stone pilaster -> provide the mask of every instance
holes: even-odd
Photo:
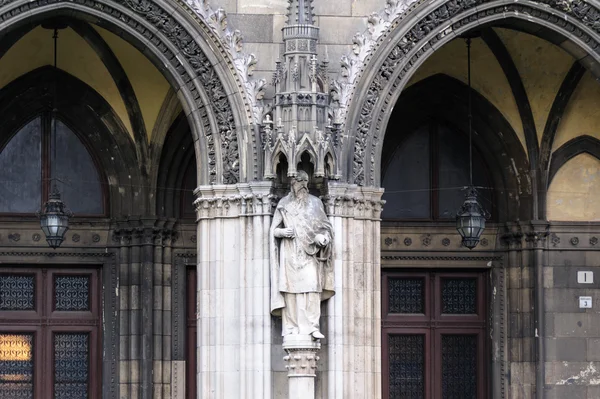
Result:
[[[114,241],[119,245],[119,285],[118,289],[119,305],[119,332],[120,346],[119,360],[123,369],[120,373],[120,397],[132,397],[132,387],[131,386],[132,382],[130,370],[130,354],[129,349],[131,340],[130,335],[131,312],[130,299],[130,288],[131,282],[130,273],[130,248],[132,237],[132,231],[125,224],[121,223],[115,231]]]
[[[120,358],[122,367],[121,396],[129,398],[171,398],[171,359],[170,264],[171,253],[170,248],[174,239],[173,220],[150,217],[142,218],[137,217],[119,221],[114,232],[114,241],[120,245],[120,284],[119,288],[120,306]]]
[[[530,222],[526,232],[526,239],[530,253],[531,264],[534,271],[534,286],[532,302],[533,302],[534,317],[533,324],[535,340],[534,352],[536,393],[535,397],[539,399],[544,399],[545,371],[545,312],[544,289],[544,251],[548,235],[549,225],[547,221],[536,220]]]
[[[204,398],[255,398],[268,399],[272,397],[271,351],[272,338],[269,289],[270,285],[268,234],[273,206],[270,181],[222,186],[201,186],[195,191],[198,228],[198,396]]]
[[[327,326],[322,352],[327,361],[323,371],[318,373],[322,380],[316,397],[331,399],[340,398],[381,398],[381,304],[380,245],[380,215],[382,207],[381,196],[384,190],[376,188],[366,188],[348,184],[330,183],[328,189],[329,193],[324,199],[326,210],[334,227],[335,235],[335,296],[328,301],[326,314],[321,322]]]

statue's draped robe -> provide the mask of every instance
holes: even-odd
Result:
[[[324,211],[322,202],[317,198],[309,194],[303,202],[295,198],[291,192],[278,203],[275,213],[279,212],[283,221],[278,226],[272,225],[270,230],[271,262],[271,312],[275,315],[280,315],[285,304],[283,293],[305,293],[312,292],[321,293],[321,301],[328,299],[334,294],[334,275],[332,261],[333,229]],[[274,232],[276,228],[292,228],[295,233],[295,238],[276,238]],[[322,234],[330,239],[329,244],[324,247],[319,247],[314,240],[317,234]]]

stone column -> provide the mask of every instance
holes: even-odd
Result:
[[[272,213],[271,182],[257,182],[247,184],[212,186],[199,186],[195,192],[198,229],[198,396],[202,398],[255,398],[268,399],[272,397],[271,346],[271,316],[269,310],[270,288],[268,234]]]
[[[130,370],[131,366],[131,359],[129,350],[130,342],[130,325],[131,319],[130,292],[131,279],[130,274],[130,248],[132,236],[132,231],[128,227],[126,223],[120,223],[114,233],[114,240],[119,246],[119,287],[118,292],[120,312],[119,330],[120,348],[119,360],[125,370]],[[127,372],[120,372],[120,397],[127,397],[132,398],[132,386],[131,373]]]
[[[289,335],[284,337],[283,344],[283,349],[288,353],[284,358],[288,372],[288,394],[287,399],[315,399],[315,382],[317,367],[317,362],[320,360],[318,354],[321,347],[320,341],[314,341],[310,335]]]
[[[120,242],[120,284],[119,288],[120,304],[120,357],[122,365],[121,374],[121,396],[129,398],[171,398],[170,376],[171,372],[171,346],[170,263],[171,250],[165,246],[171,245],[173,233],[173,221],[151,217],[131,217],[118,222],[114,234],[115,242]],[[166,256],[167,262],[162,263]]]
[[[531,370],[530,356],[526,355],[531,352],[528,346],[531,338],[523,336],[523,328],[524,320],[530,320],[531,310],[531,301],[529,300],[531,292],[529,273],[529,269],[524,268],[522,255],[523,233],[518,223],[507,223],[503,238],[508,248],[507,265],[508,280],[507,295],[507,310],[510,323],[507,327],[509,348],[508,353],[508,365],[511,375],[520,383],[515,385],[508,384],[508,397],[531,397],[532,387],[523,380],[525,370]],[[529,395],[524,394],[529,391]]]
[[[322,322],[327,328],[324,332],[326,339],[323,344],[324,371],[318,373],[317,397],[325,399],[366,398],[376,399],[381,398],[381,301],[380,244],[380,216],[382,207],[381,196],[384,190],[377,188],[365,188],[347,184],[329,183],[328,194],[324,199],[326,210],[334,227],[335,235],[335,296],[328,301],[326,313]]]
[[[535,398],[544,399],[545,373],[545,314],[544,291],[544,265],[543,258],[549,227],[548,222],[540,220],[535,220],[530,222],[526,236],[526,240],[529,245],[528,247],[531,252],[531,262],[534,272],[534,294],[533,298],[534,320],[533,324],[535,340],[535,354],[534,358],[535,362],[536,378]]]

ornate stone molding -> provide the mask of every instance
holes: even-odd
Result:
[[[352,40],[352,52],[341,57],[341,77],[331,82],[331,93],[335,108],[335,121],[340,122],[345,120],[347,110],[353,95],[355,86],[359,79],[362,71],[366,64],[369,56],[377,46],[379,39],[386,34],[392,23],[419,0],[386,0],[385,8],[381,11],[371,13],[367,18],[367,28],[364,32],[355,34]]]
[[[243,216],[271,215],[279,199],[276,195],[271,193],[272,182],[256,182],[258,183],[231,185],[233,186],[202,186],[197,189],[195,193],[197,197],[194,203],[198,219],[229,218]]]
[[[344,59],[343,74],[347,76],[345,81],[337,84],[345,90],[347,98],[354,97],[359,87],[367,87],[365,95],[361,97],[362,103],[345,122],[358,126],[354,132],[354,143],[353,176],[348,180],[360,185],[376,185],[376,167],[377,152],[385,127],[384,125],[395,95],[404,87],[406,75],[410,76],[413,68],[420,64],[419,59],[433,53],[441,41],[448,41],[467,25],[472,25],[510,16],[528,19],[533,22],[542,21],[576,37],[590,55],[595,56],[593,49],[599,47],[600,12],[595,6],[581,0],[570,1],[554,0],[512,2],[477,0],[455,0],[427,4],[422,0],[415,1],[407,0],[407,2],[388,1],[386,8],[393,11],[371,16],[369,24],[372,35],[355,36],[354,55]],[[422,5],[429,8],[430,12],[424,12],[412,26],[402,25],[404,33],[393,38],[390,37],[413,10]],[[367,68],[379,47],[388,46],[391,40],[395,44],[380,64]],[[343,102],[344,95],[337,94],[341,107],[351,102]],[[362,74],[368,74],[368,81],[363,81]]]
[[[257,62],[256,58],[254,54],[246,54],[243,50],[243,36],[240,30],[235,29],[229,25],[227,13],[222,7],[215,9],[211,6],[209,0],[183,0],[206,24],[220,39],[221,42],[228,52],[235,66],[235,70],[244,89],[252,112],[253,121],[256,125],[262,122],[263,106],[261,101],[264,95],[264,90],[267,83],[265,79],[260,79],[256,80],[252,78]]]
[[[507,246],[511,250],[515,250],[520,248],[522,244],[523,237],[523,233],[520,226],[515,223],[508,223],[506,227],[507,232],[502,235],[502,239]]]
[[[383,191],[382,189],[368,189],[352,185],[340,183],[330,183],[328,189],[329,193],[322,198],[327,214],[329,215],[362,219],[380,220],[381,212],[385,203],[381,198]]]
[[[396,260],[419,261],[496,261],[502,261],[504,257],[500,256],[452,256],[442,255],[438,256],[434,255],[425,255],[421,256],[413,255],[382,255],[381,258],[383,260]]]
[[[173,219],[152,218],[130,218],[118,221],[116,226],[113,231],[113,241],[119,243],[123,246],[131,245],[133,237],[137,238],[137,243],[144,245],[168,246],[175,242],[178,236]]]
[[[288,376],[307,376],[316,377],[317,365],[319,358],[317,354],[319,350],[318,348],[311,349],[299,348],[287,348],[288,355],[283,358],[286,363],[285,367],[288,371]]]

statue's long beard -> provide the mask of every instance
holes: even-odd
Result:
[[[308,190],[304,188],[301,188],[295,193],[296,199],[305,204],[308,198]]]

